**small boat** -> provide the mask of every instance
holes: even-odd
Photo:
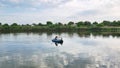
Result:
[[[63,40],[61,39],[53,39],[52,42],[59,43],[63,43]]]

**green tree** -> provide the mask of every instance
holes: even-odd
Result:
[[[8,27],[10,26],[6,23],[2,25],[4,26],[2,27]]]
[[[69,23],[68,21],[68,25],[74,25],[74,22],[70,21]]]
[[[14,24],[11,24],[10,29],[11,32],[14,32],[21,31],[21,26],[16,23],[12,23]]]
[[[37,26],[37,24],[35,23],[31,24],[34,26]],[[28,23],[27,25],[29,25]]]
[[[0,23],[0,27],[2,25],[1,21]]]
[[[50,25],[54,24],[50,21],[45,22],[48,24],[46,25]]]
[[[64,25],[60,22],[58,22],[58,25],[60,26]]]
[[[110,24],[113,26],[120,26],[120,21],[114,21]]]
[[[97,22],[93,22],[93,25],[97,25],[99,23]]]
[[[120,26],[120,20],[118,21],[117,22],[118,26]]]
[[[109,21],[104,21],[101,23],[105,26],[110,26],[111,24],[111,22]]]
[[[85,24],[81,21],[80,21],[75,24],[79,27],[84,25]]]
[[[91,22],[87,21],[85,21],[84,24],[86,26],[90,26],[91,24]]]
[[[38,26],[42,26],[42,23],[38,23]]]
[[[18,24],[17,23],[13,23],[13,24],[10,25],[12,26],[18,26]]]
[[[2,31],[4,31],[7,32],[5,31],[9,32],[10,28],[9,30],[9,25],[6,23],[2,25]]]

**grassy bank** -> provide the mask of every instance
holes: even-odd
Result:
[[[4,24],[0,23],[0,32],[87,32],[85,31],[90,32],[120,32],[120,21],[114,21],[112,22],[108,21],[104,21],[100,23],[96,22],[91,22],[87,21],[83,22],[81,21],[76,23],[72,22],[71,21],[66,24],[63,24],[59,22],[54,24],[50,21],[47,21],[46,24],[38,23],[39,24],[32,23],[34,24],[20,24],[14,23],[10,25],[8,24]]]

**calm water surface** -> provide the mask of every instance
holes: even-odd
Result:
[[[65,33],[63,33],[59,34],[59,35],[63,37],[64,42],[62,45],[58,44],[58,46],[51,42],[51,38],[52,40],[58,34],[52,33],[54,34],[38,33],[11,33],[7,34],[0,34],[0,68],[120,68],[120,37],[116,36],[108,35],[110,36],[94,35],[93,34],[87,35],[80,35],[76,33],[71,34]]]

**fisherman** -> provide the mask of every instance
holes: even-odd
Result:
[[[60,44],[62,45],[63,43],[63,39],[61,37],[55,36],[55,38],[51,41],[54,42],[57,47],[59,43]]]
[[[58,38],[58,36],[55,36],[55,40],[59,39]]]

